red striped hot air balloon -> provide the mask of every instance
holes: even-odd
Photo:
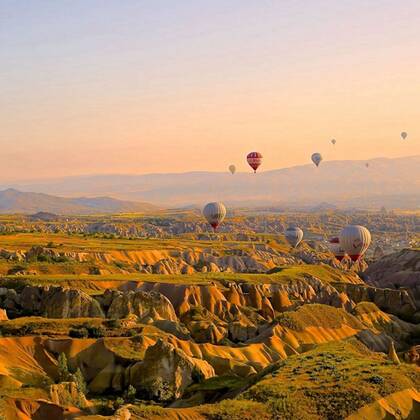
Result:
[[[343,248],[353,261],[356,261],[361,258],[368,248],[371,242],[371,236],[369,230],[363,226],[357,225],[347,225],[341,232],[339,238],[340,243]]]
[[[254,173],[255,173],[260,165],[261,165],[263,157],[261,153],[257,152],[252,152],[247,155],[247,161],[248,163],[254,171]]]

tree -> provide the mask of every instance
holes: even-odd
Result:
[[[85,394],[86,394],[87,389],[85,380],[80,368],[77,368],[76,372],[72,375],[72,381],[76,383],[77,388],[80,393]]]
[[[115,410],[116,410],[123,406],[124,404],[124,399],[120,397],[119,397],[114,401],[113,406]]]
[[[58,358],[58,378],[59,382],[65,382],[69,380],[69,372],[67,358],[65,354],[66,353],[60,353],[59,357]]]
[[[136,388],[132,385],[130,384],[127,389],[126,394],[126,400],[130,402],[134,402],[136,395]]]

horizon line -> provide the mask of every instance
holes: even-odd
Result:
[[[133,177],[167,175],[205,174],[223,174],[229,171],[216,171],[196,170],[192,170],[180,172],[160,172],[138,173],[98,173],[86,174],[66,175],[54,178],[54,177],[43,178],[25,179],[10,181],[0,184],[0,187],[11,188],[16,185],[21,185],[27,183],[31,183],[55,181],[74,178],[95,177],[118,176]],[[410,158],[420,158],[420,154],[410,155],[392,158],[386,157],[379,157],[367,159],[347,159],[327,160],[323,161],[323,165],[334,162],[368,162],[376,160],[398,160]],[[312,163],[309,162],[305,164],[282,167],[274,169],[260,170],[259,173],[268,173],[283,170],[308,166],[312,166]],[[238,171],[237,174],[253,174],[247,171]]]

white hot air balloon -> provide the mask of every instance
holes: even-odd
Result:
[[[401,132],[401,137],[404,141],[406,139],[408,135],[407,132]]]
[[[329,247],[331,251],[337,260],[341,262],[345,255],[345,252],[341,245],[338,237],[334,237],[329,240]]]
[[[223,203],[219,202],[212,202],[205,205],[203,210],[203,214],[206,219],[215,231],[217,228],[223,221],[226,215],[226,209]]]
[[[228,168],[232,175],[235,174],[236,170],[236,166],[232,164],[233,165],[228,166],[230,167]]]
[[[302,240],[304,235],[302,230],[298,227],[294,226],[290,226],[285,230],[285,235],[286,239],[292,247],[296,248]]]
[[[331,142],[334,146],[336,144],[336,140],[334,139],[332,139]]]
[[[368,248],[371,242],[371,235],[369,231],[366,227],[358,225],[348,225],[341,231],[339,239],[340,244],[344,250],[350,257],[353,261],[357,261],[364,254]]]
[[[321,154],[319,153],[315,153],[313,154],[312,154],[311,158],[314,164],[318,167],[322,160],[323,159]]]

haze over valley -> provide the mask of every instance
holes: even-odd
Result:
[[[114,198],[133,201],[141,201],[167,208],[192,205],[200,206],[208,199],[222,200],[231,206],[240,207],[259,206],[314,207],[324,203],[343,208],[374,208],[378,209],[382,207],[413,209],[420,207],[420,156],[390,159],[380,158],[367,161],[326,161],[318,168],[311,164],[276,170],[260,172],[257,176],[250,172],[236,173],[233,177],[227,170],[223,172],[194,172],[162,174],[130,175],[112,175],[82,176],[15,184],[11,186],[20,190],[74,197],[108,195]],[[8,208],[12,212],[27,212],[32,210],[18,206]],[[74,214],[74,209],[69,206],[69,212]],[[42,210],[53,211],[51,206]],[[2,198],[0,194],[0,211],[2,207]],[[103,211],[110,211],[105,205]],[[131,208],[136,209],[133,202]]]

